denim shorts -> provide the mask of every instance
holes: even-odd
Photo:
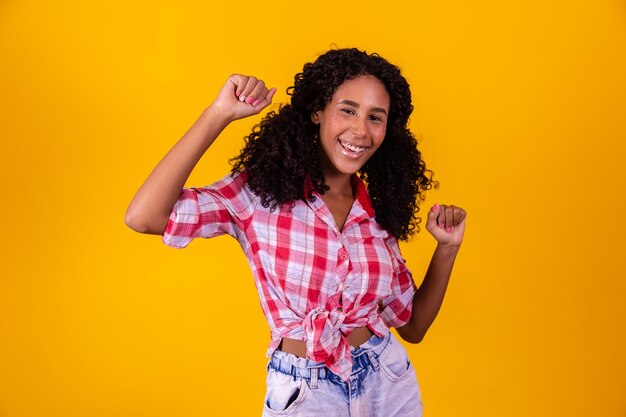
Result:
[[[358,348],[351,348],[353,359],[353,369],[350,381],[343,381],[322,364],[281,351],[275,351],[268,362],[267,388],[263,416],[344,417],[413,417],[422,415],[421,395],[415,371],[403,346],[390,331],[385,337],[379,337],[374,335]]]

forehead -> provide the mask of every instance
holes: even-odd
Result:
[[[377,77],[370,75],[362,75],[356,78],[344,81],[333,93],[332,102],[338,102],[344,100],[348,100],[353,101],[362,105],[369,105],[389,109],[390,100],[389,95],[383,83]]]

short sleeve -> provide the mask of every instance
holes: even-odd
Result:
[[[184,188],[171,211],[168,223],[162,239],[166,245],[177,248],[184,248],[196,237],[209,238],[225,234],[237,237],[241,229],[242,221],[246,216],[246,210],[252,203],[248,189],[238,173],[233,176],[229,176],[209,186],[197,188]]]
[[[401,253],[396,238],[390,238],[387,243],[392,255],[394,266],[394,274],[391,286],[391,294],[382,300],[383,309],[380,314],[383,319],[388,326],[397,328],[406,324],[411,317],[412,311],[413,299],[417,289],[410,271],[407,267],[404,259]]]

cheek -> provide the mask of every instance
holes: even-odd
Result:
[[[340,137],[343,132],[342,128],[341,128],[340,124],[330,123],[326,125],[322,131],[325,137],[326,142],[329,143],[336,141],[337,138]]]
[[[378,144],[382,143],[386,135],[386,128],[384,127],[380,127],[382,128],[376,129],[373,133],[372,131],[372,136]]]

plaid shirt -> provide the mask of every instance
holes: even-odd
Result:
[[[267,353],[268,357],[278,347],[283,337],[303,340],[307,347],[307,358],[322,363],[346,381],[351,377],[352,359],[347,337],[354,328],[366,326],[375,334],[382,337],[393,327],[398,327],[407,323],[411,316],[413,298],[416,288],[395,239],[376,223],[365,185],[355,174],[352,178],[355,200],[342,230],[338,229],[331,213],[318,194],[314,202],[302,200],[271,210],[262,206],[259,198],[248,188],[245,174],[234,173],[207,187],[184,188],[172,211],[162,240],[169,246],[183,248],[195,237],[209,238],[227,233],[238,240],[249,262],[259,295],[262,309],[270,327],[272,340]]]

